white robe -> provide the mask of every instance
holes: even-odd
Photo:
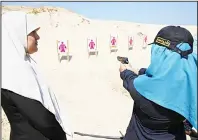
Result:
[[[2,88],[10,90],[18,94],[31,99],[34,99],[42,103],[44,107],[54,114],[57,120],[65,132],[68,138],[68,135],[71,139],[73,136],[73,132],[70,131],[69,126],[66,114],[65,116],[66,111],[59,108],[58,103],[54,94],[46,84],[46,83],[42,77],[39,73],[36,67],[36,63],[32,60],[30,56],[26,54],[25,48],[27,48],[27,35],[39,27],[35,23],[34,25],[34,20],[33,16],[23,12],[15,11],[13,12],[9,12],[2,15]]]

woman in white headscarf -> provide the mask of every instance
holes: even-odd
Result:
[[[25,14],[27,13],[16,11],[8,12],[2,15],[2,81],[1,96],[2,106],[8,119],[11,127],[10,140],[65,140],[69,137],[73,137],[73,133],[68,129],[67,119],[63,111],[59,107],[55,96],[45,83],[43,80],[36,67],[36,64],[30,56],[30,54],[36,53],[38,49],[37,47],[38,43],[37,42],[40,38],[37,31],[41,28],[34,23],[33,15]]]

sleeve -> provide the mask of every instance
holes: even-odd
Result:
[[[184,123],[184,127],[186,131],[187,131],[191,130],[193,126],[192,126],[190,122],[186,119],[183,123]]]
[[[134,79],[138,77],[139,76],[132,71],[128,70],[124,70],[124,71],[120,73],[120,76],[123,81],[123,86],[130,94],[133,100],[136,101],[140,99],[141,97],[141,96],[137,91],[134,86]]]
[[[10,91],[6,91],[10,94],[12,100],[18,109],[21,114],[26,117],[29,122],[33,127],[39,131],[46,137],[51,140],[66,140],[66,135],[62,128],[55,118],[54,114],[53,114],[46,109],[41,103],[35,100],[24,97]]]
[[[145,74],[145,73],[147,69],[145,68],[141,68],[139,71],[138,75],[142,75]]]

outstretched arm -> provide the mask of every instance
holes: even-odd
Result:
[[[141,75],[145,73],[146,69],[143,68],[141,69],[137,72],[136,70],[136,74],[134,71],[130,70],[127,69],[121,72],[120,71],[120,76],[123,81],[123,87],[129,92],[131,96],[134,101],[139,99],[140,95],[141,96],[135,88],[134,85],[134,79],[138,77],[138,75]]]

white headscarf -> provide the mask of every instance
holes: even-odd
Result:
[[[12,11],[2,15],[2,88],[10,90],[18,94],[28,98],[34,99],[42,103],[44,107],[54,114],[57,120],[67,135],[73,137],[73,133],[69,130],[67,121],[67,117],[65,114],[64,116],[65,110],[60,110],[55,96],[48,86],[45,83],[38,71],[35,64],[32,60],[29,55],[26,54],[27,42],[27,35],[40,27],[34,24],[34,20],[33,15],[30,15],[23,12],[16,11]]]

